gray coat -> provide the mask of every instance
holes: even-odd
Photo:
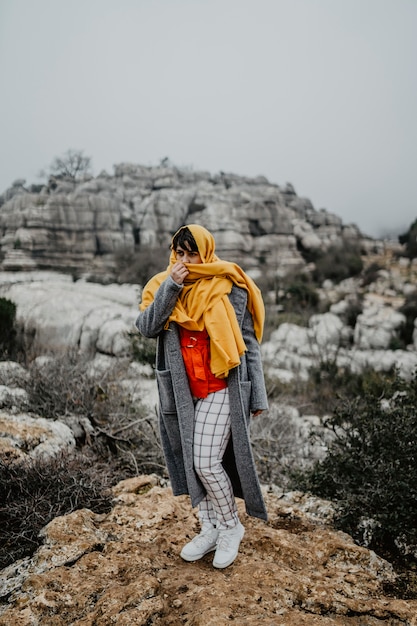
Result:
[[[163,329],[174,307],[182,287],[168,277],[160,286],[155,295],[154,300],[137,318],[136,326],[142,335],[157,338],[156,375],[160,402],[159,413],[161,440],[174,495],[189,494],[193,508],[204,498],[206,492],[194,469],[193,456],[194,405],[181,353],[178,325],[170,322],[168,329]],[[235,495],[244,498],[247,514],[267,520],[267,514],[258,479],[251,447],[249,434],[250,412],[268,407],[259,346],[254,334],[252,318],[247,308],[247,290],[234,286],[229,296],[230,301],[235,311],[248,350],[241,358],[241,364],[229,372],[228,381],[232,437],[222,462],[231,479]]]

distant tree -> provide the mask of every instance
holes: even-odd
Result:
[[[172,165],[171,161],[168,156],[165,157],[160,159],[160,166],[163,167],[171,167]]]
[[[91,158],[84,155],[82,150],[74,150],[70,149],[61,156],[54,158],[47,171],[42,171],[40,175],[43,176],[56,176],[75,180],[84,174],[91,173]]]
[[[417,218],[411,225],[408,231],[402,235],[400,235],[398,239],[401,244],[405,244],[406,254],[411,259],[417,257]]]

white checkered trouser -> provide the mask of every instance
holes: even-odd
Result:
[[[209,394],[206,398],[196,400],[195,408],[194,445],[194,467],[207,492],[206,497],[199,503],[199,516],[202,524],[209,522],[220,529],[224,529],[236,526],[239,521],[236,504],[230,479],[222,465],[222,460],[231,435],[229,400],[229,393],[227,388]]]

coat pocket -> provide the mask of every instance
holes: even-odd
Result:
[[[158,389],[160,405],[161,407],[162,413],[176,413],[176,409],[174,393],[172,379],[171,374],[169,370],[156,370],[156,377]]]
[[[251,391],[252,385],[251,381],[245,381],[239,383],[242,402],[245,417],[248,418],[250,417],[250,407]]]

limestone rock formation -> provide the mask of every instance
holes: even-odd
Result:
[[[417,368],[417,319],[414,320],[415,329],[411,344],[394,350],[401,328],[405,323],[406,317],[400,310],[408,296],[416,297],[417,263],[394,263],[390,251],[387,259],[376,256],[374,263],[386,267],[377,271],[375,281],[364,287],[361,276],[347,279],[336,285],[326,280],[319,291],[321,299],[330,303],[329,312],[311,316],[306,327],[284,322],[271,334],[270,338],[262,347],[265,364],[269,373],[283,381],[290,380],[296,375],[307,380],[310,368],[326,360],[334,361],[337,366],[358,373],[366,368],[387,372],[396,367],[404,378],[410,379]],[[347,312],[351,306],[361,302],[361,312],[357,317],[353,327],[347,322]]]
[[[140,297],[140,287],[132,285],[101,285],[80,280],[75,283],[69,275],[47,272],[9,273],[0,271],[0,297],[6,298],[15,303],[17,308],[16,319],[23,337],[26,353],[34,356],[51,353],[62,353],[70,349],[76,349],[88,354],[102,353],[117,356],[129,355],[132,347],[128,334],[134,332],[134,323]]]
[[[111,274],[117,250],[133,250],[143,245],[168,245],[172,235],[183,223],[200,223],[215,234],[219,255],[262,271],[282,273],[305,265],[299,249],[325,248],[344,239],[370,244],[355,225],[343,225],[340,218],[325,210],[316,211],[309,199],[298,197],[291,185],[281,186],[271,183],[264,177],[251,178],[223,173],[212,175],[207,172],[180,169],[170,166],[150,167],[121,163],[114,168],[114,177],[103,172],[95,178],[86,177],[78,182],[53,177],[46,186],[26,188],[25,181],[18,180],[0,198],[0,252],[3,257],[2,270],[21,270],[38,268],[71,271],[77,274]]]
[[[39,458],[49,459],[64,451],[75,449],[75,439],[69,427],[59,421],[48,420],[39,416],[35,417],[28,414],[21,414],[11,415],[8,411],[0,411],[0,459],[15,462]]]
[[[401,281],[393,269],[385,279],[362,289],[359,278],[346,280],[336,286],[325,283],[320,291],[323,298],[333,303],[328,313],[312,315],[306,327],[290,323],[282,323],[262,346],[265,366],[270,373],[283,381],[292,379],[293,374],[306,378],[311,367],[326,359],[335,360],[340,367],[348,367],[357,373],[368,367],[380,371],[388,371],[395,366],[409,378],[417,366],[417,330],[413,342],[405,349],[389,349],[406,317],[398,310],[405,300],[405,295],[416,288],[410,277]],[[17,307],[17,320],[27,353],[33,357],[40,354],[59,353],[74,349],[92,356],[129,357],[132,353],[132,335],[136,334],[134,323],[137,314],[141,289],[139,285],[102,285],[81,280],[73,281],[68,275],[51,272],[0,272],[0,296],[13,301]],[[354,329],[347,324],[345,317],[351,301],[360,291],[363,297],[362,313],[357,317]]]
[[[341,326],[339,331],[335,326],[327,326],[329,313],[326,319],[320,319],[320,335],[316,335],[316,331],[310,323],[308,327],[301,327],[295,324],[283,323],[273,332],[269,341],[262,345],[262,350],[265,366],[271,375],[275,375],[284,382],[287,377],[287,372],[296,372],[299,378],[308,379],[308,371],[321,362],[334,361],[338,367],[343,368],[347,367],[352,371],[358,373],[368,368],[383,372],[387,372],[396,367],[404,378],[409,379],[417,368],[417,352],[408,350],[370,349],[361,346],[343,347],[343,331],[346,335],[350,332],[348,328]],[[339,342],[336,341],[335,331],[339,332]],[[377,328],[372,327],[373,333],[377,333]],[[320,315],[315,318],[324,318]]]
[[[195,563],[186,563],[178,556],[182,546],[198,529],[197,519],[185,496],[174,498],[170,490],[159,486],[157,478],[148,476],[126,480],[114,487],[115,505],[109,514],[98,515],[84,509],[53,520],[43,530],[44,543],[32,557],[17,562],[0,573],[0,626],[94,626],[143,626],[152,624],[156,626],[221,626],[231,623],[248,626],[261,623],[290,626],[374,626],[386,624],[393,626],[416,626],[417,601],[395,599],[383,590],[396,579],[391,565],[369,550],[355,545],[349,536],[333,529],[326,518],[320,517],[319,509],[327,510],[318,502],[308,502],[305,496],[265,494],[270,518],[268,523],[248,517],[239,509],[247,531],[235,564],[223,571],[212,568],[212,553]]]

